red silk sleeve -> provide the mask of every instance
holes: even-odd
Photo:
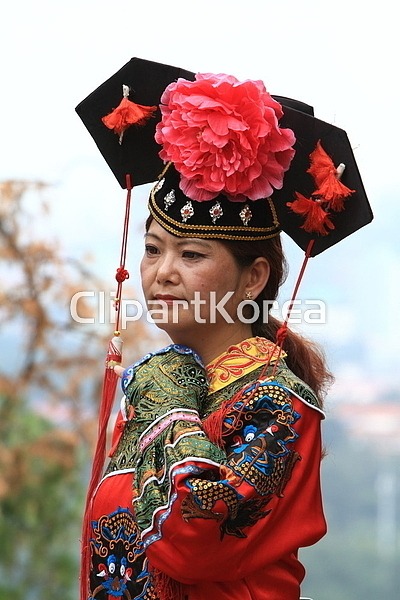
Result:
[[[151,564],[174,579],[190,585],[200,581],[225,581],[239,579],[297,552],[298,548],[315,543],[325,532],[326,526],[322,509],[320,486],[321,441],[320,436],[321,411],[311,406],[277,383],[263,382],[250,400],[244,396],[227,417],[229,436],[223,460],[215,460],[218,453],[197,424],[186,434],[181,422],[175,422],[170,444],[164,457],[168,469],[163,475],[169,482],[168,496],[153,511],[149,525],[141,532],[145,550]],[[146,483],[142,484],[140,468],[136,484],[138,491],[137,503],[145,502],[146,488],[155,482],[145,473]]]

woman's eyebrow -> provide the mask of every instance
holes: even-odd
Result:
[[[187,244],[194,244],[199,245],[206,249],[210,250],[212,246],[207,241],[197,238],[182,238],[177,241],[176,244],[179,248],[180,247]],[[161,237],[154,233],[149,232],[145,232],[144,237],[146,239],[150,237],[160,242],[163,242],[163,239]]]
[[[144,238],[152,237],[159,241],[162,241],[160,237],[156,234],[149,232],[145,232],[144,234]]]
[[[186,244],[194,244],[199,245],[206,249],[211,249],[212,246],[207,241],[197,238],[185,238],[178,241],[177,244],[178,247],[182,246]]]

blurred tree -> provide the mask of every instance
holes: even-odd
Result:
[[[390,466],[397,480],[400,481],[400,468],[398,456],[380,455],[377,451],[376,439],[367,440],[355,439],[348,435],[342,423],[330,416],[324,424],[327,446],[327,455],[322,462],[322,474],[325,509],[328,523],[328,535],[315,546],[301,551],[300,555],[306,566],[308,573],[303,586],[303,593],[317,600],[336,600],[344,598],[351,600],[398,600],[400,596],[400,575],[398,567],[400,559],[400,547],[387,548],[387,554],[379,554],[377,520],[378,504],[377,483],[382,472]],[[400,517],[399,506],[397,502],[396,519]],[[394,536],[399,535],[394,531]]]
[[[100,325],[96,316],[96,306],[85,296],[79,299],[79,316],[92,317],[93,323],[79,323],[71,317],[70,302],[75,293],[84,290],[103,291],[106,298],[113,292],[96,279],[83,262],[64,258],[58,245],[43,229],[47,208],[44,197],[49,188],[41,182],[9,181],[0,184],[0,316],[1,335],[0,362],[0,600],[52,599],[60,594],[66,600],[77,596],[79,541],[82,511],[91,455],[97,432],[97,415],[101,392],[103,366],[112,329],[111,323]],[[136,359],[158,343],[143,321],[135,321],[123,334],[125,344],[129,347],[129,361]],[[27,208],[30,204],[36,206],[33,212]]]
[[[77,575],[77,537],[79,533],[78,521],[82,502],[82,484],[77,468],[80,463],[78,436],[73,432],[54,427],[52,422],[37,414],[22,401],[15,401],[15,397],[2,396],[0,400],[0,537],[1,541],[0,578],[0,600],[12,597],[18,599],[54,598],[61,593],[65,599],[73,598]]]

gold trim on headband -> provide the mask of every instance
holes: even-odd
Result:
[[[160,209],[156,202],[154,188],[151,190],[150,197],[151,201],[150,206],[153,205],[154,212],[159,214],[168,222],[177,226],[182,229],[186,229],[208,231],[215,231],[216,226],[229,231],[257,232],[270,231],[280,226],[272,199],[270,197],[266,199],[270,208],[273,220],[273,226],[267,227],[258,227],[223,225],[203,225],[187,224],[183,222],[179,222],[172,218]]]
[[[222,239],[242,241],[253,241],[270,239],[280,234],[281,230],[279,229],[271,233],[263,235],[243,236],[221,233],[213,227],[213,232],[205,233],[193,232],[194,229],[200,228],[200,226],[192,227],[192,230],[187,232],[180,231],[166,224],[165,221],[160,219],[153,209],[152,205],[149,205],[150,212],[155,220],[167,231],[178,237],[194,237],[209,239]],[[266,228],[261,228],[261,231],[265,231]],[[179,223],[180,226],[184,224]],[[221,231],[223,229],[220,225]],[[249,231],[248,227],[246,230]],[[179,222],[173,221],[175,223]]]

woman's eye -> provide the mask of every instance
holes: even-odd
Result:
[[[189,259],[194,259],[201,258],[203,255],[200,253],[193,251],[185,250],[182,254],[183,257]]]
[[[152,245],[146,244],[145,247],[145,251],[146,255],[156,255],[158,252],[158,248]]]

